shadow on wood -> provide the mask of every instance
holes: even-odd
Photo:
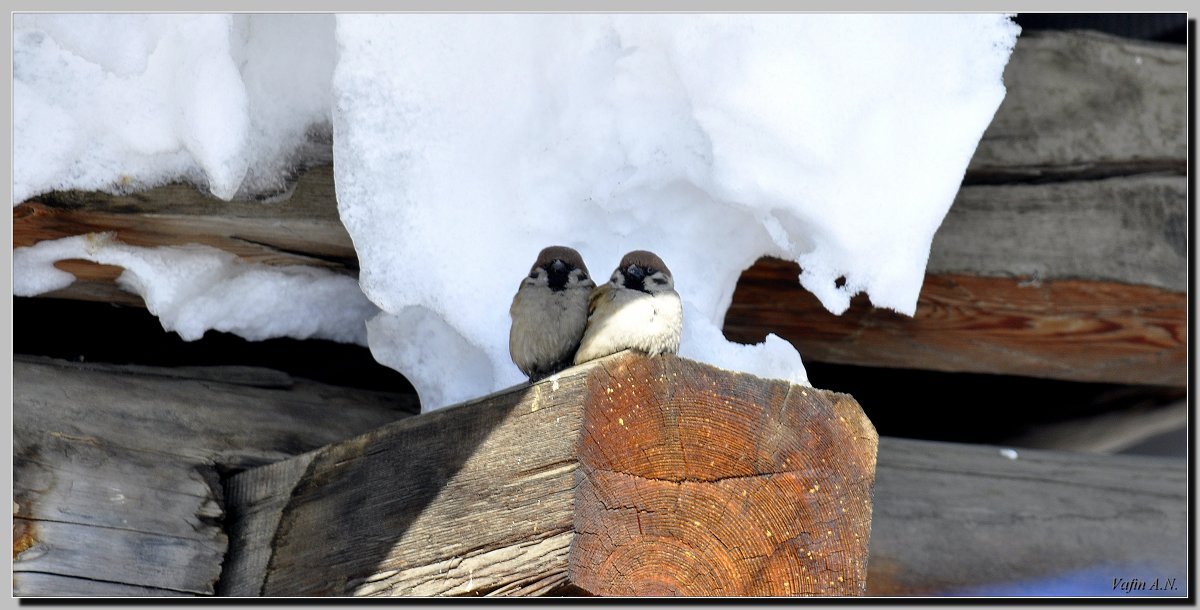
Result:
[[[1115,456],[1034,450],[1004,451],[997,447],[886,438],[881,439],[875,491],[875,513],[867,594],[875,596],[946,595],[982,595],[972,591],[1008,590],[1010,595],[1068,595],[1115,596],[1130,602],[1130,595],[1114,586],[1114,579],[1174,578],[1181,588],[1170,595],[1189,594],[1189,477],[1187,460],[1133,456]]]
[[[60,595],[213,595],[227,550],[224,503],[220,473],[269,464],[411,415],[416,405],[389,394],[325,386],[269,370],[246,367],[171,368],[86,364],[21,356],[13,365],[14,591],[17,596]]]
[[[538,383],[398,423],[292,460],[296,466],[275,465],[237,475],[231,489],[258,489],[249,503],[281,507],[234,525],[233,539],[246,555],[242,568],[228,574],[227,593],[277,595],[532,595],[570,592],[607,595],[850,595],[864,592],[877,434],[851,397],[725,371],[672,356],[649,358],[628,352],[570,369]],[[280,467],[297,474],[281,480]]]

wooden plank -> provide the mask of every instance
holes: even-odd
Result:
[[[1133,40],[1094,32],[1072,31],[1068,32],[1030,32],[1020,36],[1003,74],[1007,94],[985,133],[969,166],[967,180],[971,184],[1040,180],[1082,179],[1155,172],[1186,173],[1187,147],[1187,46]]]
[[[1103,180],[1034,185],[974,186],[962,188],[933,240],[926,272],[937,275],[960,274],[987,277],[1018,277],[1029,283],[1048,280],[1075,279],[1160,288],[1177,294],[1187,291],[1187,178],[1182,176],[1138,176]]]
[[[21,531],[14,534],[14,572],[36,575],[13,581],[17,596],[47,595],[64,589],[116,594],[145,588],[157,591],[212,595],[224,559],[228,539],[221,522],[225,515],[221,473],[274,462],[413,414],[416,410],[415,398],[326,386],[251,367],[182,367],[177,369],[76,363],[18,356],[13,365],[14,519]]]
[[[870,526],[870,489],[876,436],[859,407],[850,397],[724,371],[671,356],[650,358],[626,352],[481,400],[399,422],[297,458],[297,465],[274,465],[241,473],[231,480],[230,505],[251,507],[234,515],[256,515],[254,524],[231,523],[238,545],[247,547],[249,569],[229,573],[228,591],[269,595],[526,595],[571,590],[613,595],[742,594],[861,594]]]
[[[196,594],[212,594],[212,584],[218,579],[225,547],[223,535],[207,540],[166,536],[125,529],[103,528],[73,523],[40,520],[23,525],[36,543],[14,559],[13,572],[39,572]],[[24,521],[19,517],[14,517],[14,521]]]
[[[97,580],[33,572],[14,572],[13,577],[13,591],[25,591],[27,596],[64,597],[168,597],[191,596],[187,593],[163,589],[128,585]]]
[[[1054,579],[1083,574],[1088,579],[1066,594],[1127,595],[1111,587],[1114,578],[1177,578],[1179,583],[1188,583],[1188,474],[1185,460],[1128,456],[1106,456],[1021,449],[1007,458],[999,448],[885,438],[880,441],[867,594],[880,596],[961,594],[988,585],[1022,586],[1027,595],[1045,594]]]

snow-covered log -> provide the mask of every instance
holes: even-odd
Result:
[[[872,307],[861,294],[844,315],[834,316],[796,282],[797,265],[765,259],[743,273],[725,320],[725,335],[739,341],[760,341],[772,331],[792,342],[806,359],[853,364],[1026,375],[1074,380],[1183,386],[1185,378],[1186,156],[1184,50],[1174,47],[1078,32],[1027,35],[1019,40],[1006,71],[1008,94],[977,150],[963,186],[935,238],[914,319]],[[84,233],[113,231],[120,242],[144,246],[207,243],[249,262],[317,266],[355,275],[358,264],[351,239],[338,218],[331,167],[320,165],[302,174],[286,202],[217,201],[188,186],[168,186],[125,197],[79,192],[46,194],[14,208],[14,247]],[[47,295],[137,304],[142,300],[113,284],[122,269],[76,259],[57,263],[80,280]]]
[[[1072,32],[1022,36],[1004,73],[1008,93],[973,158],[964,184],[932,243],[925,281],[912,319],[873,307],[860,295],[842,316],[834,316],[792,281],[799,269],[793,264],[763,259],[743,275],[726,318],[725,333],[737,341],[759,341],[770,331],[790,340],[806,359],[849,364],[1022,375],[1080,381],[1185,386],[1187,374],[1187,226],[1186,51],[1182,47],[1126,40],[1094,33]]]

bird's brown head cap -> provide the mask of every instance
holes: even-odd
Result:
[[[660,271],[670,276],[670,271],[660,257],[652,252],[644,250],[635,250],[624,255],[619,265],[619,269],[626,269],[632,265],[635,265],[645,270],[647,275],[651,275],[656,271]]]
[[[573,268],[582,270],[586,273],[588,271],[579,252],[572,248],[564,246],[550,246],[542,249],[537,258],[530,271],[532,273],[537,269],[549,265],[556,260],[560,260]]]

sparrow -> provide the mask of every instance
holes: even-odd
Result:
[[[587,321],[588,299],[595,286],[579,253],[572,248],[561,246],[549,246],[540,252],[527,277],[522,280],[510,307],[511,325],[509,341],[510,355],[517,367],[533,382],[571,366],[573,355],[578,347]]]
[[[608,282],[593,290],[590,296],[587,323],[579,348],[575,354],[574,363],[579,364],[627,349],[637,349],[651,356],[677,352],[682,332],[682,307],[680,297],[675,290],[671,272],[658,256],[649,251],[637,250],[625,255]]]

